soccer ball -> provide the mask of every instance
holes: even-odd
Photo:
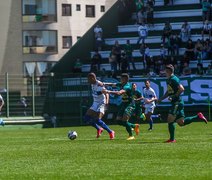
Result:
[[[77,138],[77,132],[75,131],[69,131],[68,134],[68,138],[71,140],[73,140]]]

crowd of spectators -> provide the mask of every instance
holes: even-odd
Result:
[[[155,56],[151,54],[151,49],[146,41],[150,32],[155,29],[154,22],[154,12],[155,0],[134,0],[134,2],[136,13],[136,23],[138,26],[138,36],[137,43],[133,46],[134,41],[128,38],[123,45],[120,45],[118,40],[116,40],[110,51],[109,62],[111,69],[111,75],[115,78],[118,72],[132,72],[136,70],[134,54],[135,50],[139,50],[140,56],[135,60],[142,63],[143,72],[149,76],[165,76],[165,64],[172,64],[175,68],[175,74],[180,75],[188,75],[192,74],[203,75],[205,74],[212,75],[212,60],[208,67],[203,67],[203,60],[212,59],[212,44],[211,37],[212,25],[210,25],[212,5],[210,0],[199,0],[202,7],[202,26],[199,31],[197,28],[193,29],[190,23],[186,20],[181,24],[181,28],[178,30],[173,29],[173,25],[171,21],[166,21],[161,31],[161,40],[158,46],[153,48],[159,50],[159,55]],[[107,70],[101,68],[102,58],[100,52],[104,41],[103,36],[103,29],[98,25],[94,28],[95,46],[95,52],[91,59],[91,67],[90,71],[95,72],[100,72],[105,75]],[[164,0],[164,6],[171,6],[175,4],[174,0]],[[196,62],[196,68],[191,68],[190,65],[192,61]],[[127,2],[122,6],[127,8]],[[196,34],[200,38],[193,38]],[[126,1],[122,0],[123,4]]]

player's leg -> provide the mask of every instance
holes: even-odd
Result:
[[[198,113],[196,114],[198,115],[187,117],[184,118],[184,123],[183,124],[184,126],[189,124],[198,120],[201,120],[207,124],[208,121],[207,120],[204,115],[200,112]]]
[[[125,122],[122,120],[123,118],[124,113],[126,108],[128,104],[124,103],[123,102],[119,108],[119,110],[117,114],[116,120],[118,125],[120,125],[126,127],[126,122]]]
[[[149,107],[145,109],[145,115],[146,119],[149,123],[149,129],[147,130],[151,131],[153,128],[153,120],[151,116],[153,114],[154,108],[153,107]]]
[[[96,122],[96,123],[108,132],[110,136],[110,139],[114,139],[115,133],[114,131],[110,129],[108,125],[106,125],[106,124],[103,120],[102,122],[102,118],[105,112],[105,105],[103,104],[101,105],[100,105],[98,109],[99,113],[98,114],[98,118]]]
[[[175,137],[175,123],[176,115],[178,111],[178,104],[172,104],[172,105],[169,111],[168,118],[167,116],[168,128],[170,137],[169,140],[165,141],[168,143],[171,143],[176,142]]]
[[[183,103],[179,103],[177,116],[176,119],[177,119],[176,122],[177,122],[179,126],[184,126],[189,124],[198,120],[201,120],[207,124],[208,121],[207,120],[201,112],[197,113],[197,115],[192,116],[188,117],[185,117],[184,112],[184,105]]]
[[[95,120],[97,116],[96,117],[96,112],[94,110],[90,109],[88,109],[84,117],[84,121],[85,123],[90,125],[97,129],[97,131],[100,129],[102,128],[98,126],[95,122]]]
[[[165,141],[168,143],[176,142],[175,137],[175,118],[177,117],[172,114],[168,114],[167,120],[168,124],[168,129],[170,137],[169,140]]]
[[[126,129],[129,135],[128,141],[129,140],[135,139],[133,135],[132,128],[133,128],[138,136],[139,132],[139,126],[138,124],[134,124],[129,122],[130,117],[132,116],[135,110],[135,106],[131,104],[125,109],[124,117],[123,115],[123,121],[126,122]]]

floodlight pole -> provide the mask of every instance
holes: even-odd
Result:
[[[208,100],[209,110],[209,120],[211,120],[211,113],[210,100],[210,96],[208,96]]]
[[[32,116],[35,117],[35,81],[34,72],[32,75]]]
[[[6,116],[9,117],[9,76],[7,71],[5,75],[6,76],[5,80],[6,90],[6,104],[7,102],[6,111]]]

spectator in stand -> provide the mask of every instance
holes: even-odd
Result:
[[[211,36],[211,31],[212,29],[211,24],[209,24],[208,20],[205,20],[203,24],[202,31],[201,32],[202,36],[202,40],[204,40],[204,35],[207,34],[209,35],[209,40]]]
[[[176,63],[178,64],[174,64],[174,69],[175,75],[180,76],[181,75],[180,68],[180,64]]]
[[[177,62],[177,61],[175,57],[173,56],[171,56],[168,62],[170,62],[167,64],[172,64],[173,66],[178,63]]]
[[[205,59],[211,59],[212,57],[212,43],[208,38],[205,42],[205,45],[207,54],[207,58]]]
[[[154,10],[155,0],[147,0],[147,3],[146,3],[149,8],[150,6],[150,11],[149,14],[150,12],[149,16],[149,20],[148,24],[151,24],[154,28]],[[147,17],[148,19],[148,15],[147,13]]]
[[[212,75],[212,68],[211,64],[209,64],[206,70],[206,75]]]
[[[202,59],[203,60],[208,58],[208,51],[207,53],[208,46],[206,45],[208,45],[207,41],[204,41],[203,44],[203,46],[201,54],[201,58],[199,62],[200,63],[202,63]]]
[[[102,59],[102,57],[100,53],[99,54],[98,50],[96,50],[91,60],[91,67],[90,72],[95,72],[100,71],[100,67]]]
[[[128,59],[124,51],[121,55],[121,72],[124,73],[128,73],[127,70],[127,69],[129,65]]]
[[[115,47],[112,47],[112,48],[109,58],[109,62],[111,66],[111,70],[112,74],[116,74],[117,72],[117,63],[115,51]]]
[[[200,40],[199,38],[195,44],[195,58],[198,59],[202,59],[202,55],[203,45],[201,41]]]
[[[141,44],[140,48],[140,52],[142,57],[141,58],[142,63],[143,61],[143,66],[145,70],[146,68],[146,63],[148,60],[146,59],[150,58],[150,50],[147,44]]]
[[[146,75],[150,78],[151,77],[155,77],[156,75],[156,73],[155,73],[153,68],[150,68],[148,74]]]
[[[185,62],[183,66],[183,74],[184,76],[191,75],[191,70],[188,64]]]
[[[98,51],[101,51],[102,47],[103,39],[102,38],[103,32],[102,28],[98,25],[97,24],[95,28],[94,28],[95,42],[95,49],[98,49]]]
[[[167,50],[164,46],[164,44],[161,44],[160,51],[160,56],[163,60],[165,57],[166,55],[167,57]]]
[[[144,0],[135,0],[136,8],[136,12],[141,11],[139,10],[144,9]]]
[[[168,65],[168,64],[170,60],[168,57],[169,56],[165,56],[162,60],[164,65]]]
[[[118,65],[118,68],[120,71],[121,67],[121,46],[120,46],[118,41],[116,39],[115,44],[113,47],[114,47],[114,52],[112,53],[114,53],[116,57],[116,61]]]
[[[182,42],[187,42],[190,38],[191,32],[191,28],[187,21],[184,21],[184,23],[182,25],[180,34]]]
[[[172,33],[172,28],[171,24],[167,21],[165,24],[164,29],[163,27],[162,41],[164,45],[165,43],[166,38],[169,38]]]
[[[137,24],[141,25],[142,23],[146,23],[146,19],[145,12],[144,8],[140,9],[137,13]]]
[[[161,68],[162,70],[163,60],[162,61],[161,56],[159,56],[156,58],[155,65],[155,70],[153,71],[157,72],[155,73],[159,75]]]
[[[209,20],[210,15],[210,11],[211,5],[209,1],[210,0],[202,0],[202,4],[201,2],[202,8],[202,17],[203,21],[208,20]]]
[[[173,49],[174,55],[179,55],[179,49],[181,46],[181,39],[177,34],[173,36],[173,40],[174,38],[173,43]]]
[[[150,55],[146,60],[147,69],[148,71],[151,67],[153,70],[154,66],[154,61],[153,56]]]
[[[128,70],[130,70],[130,62],[132,64],[133,70],[137,70],[136,69],[133,57],[132,56],[133,49],[131,43],[130,45],[130,40],[127,40],[126,45],[124,47],[124,51],[126,55],[126,57],[128,61]]]
[[[154,18],[153,20],[154,16],[154,12],[153,7],[150,7],[152,6],[147,3],[146,8],[147,22],[149,28],[150,26],[154,27]]]
[[[147,39],[148,33],[148,27],[144,24],[146,23],[142,23],[138,28],[138,33],[139,37],[137,41],[137,46],[139,44],[142,39],[142,44],[146,43],[145,42],[146,37]]]
[[[172,33],[168,39],[167,43],[168,55],[174,55],[174,39]]]
[[[164,64],[163,63],[160,69],[159,76],[161,77],[165,77],[166,75],[165,69],[166,65]]]
[[[204,74],[204,70],[203,65],[202,63],[198,63],[197,66],[196,75],[203,75]]]
[[[192,40],[190,39],[189,39],[186,47],[186,51],[185,52],[190,60],[193,60],[195,56],[194,49],[194,45]]]
[[[82,71],[82,63],[80,59],[77,59],[74,65],[73,72],[76,73],[81,73]]]
[[[183,72],[184,65],[186,62],[189,66],[190,60],[187,55],[186,52],[183,56],[182,60],[180,62],[180,71]]]

